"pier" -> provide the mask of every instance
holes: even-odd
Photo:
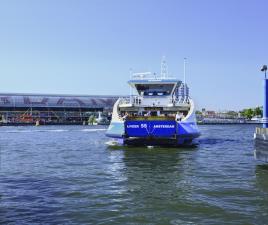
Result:
[[[267,65],[264,65],[261,70],[265,74],[264,81],[264,94],[263,113],[263,125],[262,129],[261,127],[256,128],[256,130],[254,134],[255,144],[255,150],[254,154],[256,159],[260,159],[260,160],[268,162],[268,80],[266,74],[267,69]]]

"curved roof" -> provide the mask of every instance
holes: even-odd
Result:
[[[115,102],[120,96],[108,96],[86,95],[61,95],[47,94],[49,95],[41,94],[20,94],[4,93],[0,93],[0,108],[7,108],[11,107],[18,108],[33,107],[37,108],[38,107],[61,108],[111,108]]]

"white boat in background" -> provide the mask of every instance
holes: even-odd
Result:
[[[263,122],[263,121],[262,117],[255,116],[251,118],[250,122],[253,123],[257,123],[262,124]]]
[[[112,121],[106,133],[107,136],[113,138],[112,143],[127,145],[140,145],[153,146],[158,145],[173,146],[193,144],[191,142],[201,134],[197,126],[195,112],[195,108],[193,100],[189,96],[189,89],[186,83],[168,75],[167,70],[166,62],[162,60],[161,69],[161,75],[159,76],[150,72],[140,73],[133,73],[128,83],[133,91],[137,92],[134,96],[131,92],[130,97],[118,99],[113,108]]]

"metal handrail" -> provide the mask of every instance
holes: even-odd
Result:
[[[136,96],[124,97],[120,98],[120,103],[118,104],[126,104],[141,105],[142,103],[143,98],[137,95]],[[185,100],[178,99],[172,98],[174,99],[170,98],[168,102],[170,104],[174,104],[174,106],[178,106],[184,104],[190,104],[189,98],[188,98]]]

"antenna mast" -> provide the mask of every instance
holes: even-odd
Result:
[[[131,80],[133,75],[133,71],[131,67],[129,70],[129,79]],[[132,96],[133,94],[131,84],[130,86],[130,100],[132,103]]]
[[[168,67],[166,61],[165,56],[162,57],[161,66],[161,78],[166,78],[168,74]]]
[[[186,58],[184,58],[184,86],[186,83]]]
[[[185,97],[184,101],[186,101],[187,90],[186,83],[186,60],[188,59],[184,58],[184,99]]]

